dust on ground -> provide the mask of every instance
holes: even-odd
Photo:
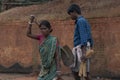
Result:
[[[0,73],[0,80],[37,80],[37,76],[29,76],[29,74],[19,74],[13,73],[15,74],[11,73],[13,74],[8,73],[10,74],[6,73],[8,74],[4,73]],[[65,75],[61,77],[65,80],[74,80],[74,79],[72,75]],[[103,79],[105,78],[97,79],[96,78],[91,80],[114,80],[112,79]]]

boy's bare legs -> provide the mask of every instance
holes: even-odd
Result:
[[[90,74],[91,73],[87,72],[87,77],[85,77],[85,80],[91,80]]]

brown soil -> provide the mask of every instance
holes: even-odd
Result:
[[[56,20],[54,19],[60,20],[64,20],[69,19],[69,16],[67,15],[67,11],[66,11],[70,4],[75,3],[79,4],[81,7],[83,15],[84,15],[88,18],[101,17],[111,17],[120,16],[120,1],[118,0],[98,0],[100,1],[92,0],[56,0],[54,1],[54,0],[45,4],[38,5],[34,5],[25,7],[19,7],[11,9],[0,14],[0,22],[3,21],[1,22],[6,21],[4,22],[12,21],[16,21],[16,20],[20,21],[24,21],[28,20],[28,17],[32,14],[36,15],[39,20],[43,19],[47,19],[54,20],[52,19]]]
[[[37,76],[28,76],[28,74],[0,74],[0,80],[37,80]],[[71,76],[63,76],[61,77],[65,80],[73,80],[75,79]],[[91,80],[113,80],[111,79],[107,79],[103,78],[99,79],[94,78],[94,79]]]

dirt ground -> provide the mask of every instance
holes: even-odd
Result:
[[[0,74],[0,80],[37,80],[37,76],[30,76],[27,74]],[[74,80],[73,77],[69,76],[63,76],[63,79],[68,80]]]
[[[3,73],[5,74],[1,73],[0,74],[0,80],[37,80],[37,76],[30,76],[27,74],[7,74]],[[72,76],[71,75],[67,76],[69,75],[65,76],[63,76],[61,77],[65,80],[74,80]],[[112,79],[106,79],[100,78],[102,79],[91,79],[94,80],[114,80]]]

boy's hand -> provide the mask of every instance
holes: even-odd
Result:
[[[86,57],[86,46],[83,46],[81,47],[82,51],[82,55],[81,60],[82,62],[86,62],[87,58]]]
[[[84,56],[82,56],[81,59],[82,62],[86,62],[87,58]]]

